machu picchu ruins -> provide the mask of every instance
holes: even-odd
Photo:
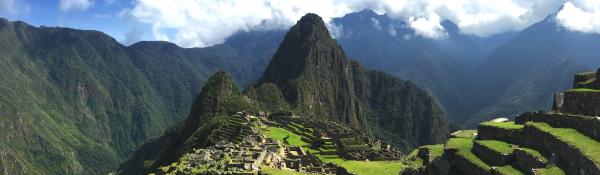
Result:
[[[476,131],[458,131],[452,134],[448,142],[442,145],[423,146],[415,153],[407,156],[412,162],[402,174],[504,174],[508,175],[517,174],[531,174],[535,175],[560,174],[595,175],[600,174],[600,116],[600,78],[600,69],[596,72],[589,72],[576,75],[572,89],[554,95],[554,102],[550,111],[543,111],[527,112],[516,116],[514,121],[496,120],[480,123]],[[437,152],[433,157],[431,152]]]
[[[215,144],[204,148],[195,148],[191,151],[182,155],[178,161],[166,166],[160,167],[155,174],[245,174],[268,173],[263,170],[279,170],[318,174],[353,174],[344,168],[330,161],[326,162],[322,160],[323,156],[334,156],[342,159],[356,161],[397,161],[399,166],[402,155],[399,150],[381,140],[377,140],[337,122],[315,120],[297,116],[268,116],[265,112],[259,111],[256,116],[246,112],[238,112],[227,117],[226,122],[217,132],[217,138],[222,139]]]

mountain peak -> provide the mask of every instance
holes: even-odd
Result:
[[[297,24],[292,27],[289,33],[299,41],[315,40],[326,39],[331,39],[330,35],[324,22],[322,18],[316,14],[312,13],[308,13],[301,18],[297,23]]]

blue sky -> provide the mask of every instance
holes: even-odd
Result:
[[[139,23],[134,19],[126,15],[125,10],[130,9],[135,5],[133,1],[125,0],[99,0],[95,1],[89,6],[84,9],[73,6],[66,10],[61,8],[61,3],[57,0],[13,0],[12,7],[5,7],[16,9],[11,11],[4,8],[0,8],[0,17],[8,19],[12,21],[20,20],[35,26],[57,26],[81,29],[96,30],[101,31],[115,38],[120,42],[124,42],[126,38],[125,35],[128,33],[137,33],[139,38],[136,40],[154,40],[150,30],[149,24]],[[1,1],[12,1],[10,0],[0,0]]]
[[[600,0],[510,0],[495,1],[483,0],[310,0],[0,0],[0,17],[23,21],[36,26],[44,25],[96,30],[109,34],[117,40],[127,45],[140,40],[158,40],[169,41],[184,47],[204,47],[222,43],[230,36],[239,31],[287,29],[306,13],[315,13],[321,16],[333,32],[343,30],[343,26],[337,26],[331,23],[331,19],[367,9],[373,10],[379,14],[385,14],[395,20],[405,21],[408,27],[414,30],[417,35],[433,39],[446,37],[446,31],[439,23],[444,20],[450,20],[456,23],[462,33],[485,37],[509,31],[519,31],[543,19],[552,14],[556,14],[557,24],[573,31],[600,33]]]

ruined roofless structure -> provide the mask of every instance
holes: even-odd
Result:
[[[592,116],[600,116],[600,68],[595,72],[588,72],[582,73],[575,75],[575,77],[573,85],[573,89],[567,91],[563,93],[558,93],[554,95],[553,110],[554,112],[561,113],[577,115]]]

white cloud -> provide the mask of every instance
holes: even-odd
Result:
[[[0,14],[11,15],[16,15],[26,13],[28,13],[30,9],[28,3],[27,5],[24,1],[18,0],[0,0]]]
[[[424,37],[437,38],[446,36],[446,32],[439,23],[445,19],[449,19],[456,23],[463,33],[474,34],[483,37],[507,31],[517,31],[545,18],[549,14],[557,10],[565,1],[561,0],[514,0],[492,1],[470,0],[342,0],[247,0],[240,1],[230,0],[171,0],[167,1],[147,0],[137,0],[134,7],[128,11],[137,21],[151,24],[154,38],[160,40],[169,40],[185,47],[204,47],[224,42],[227,37],[238,31],[278,29],[286,29],[292,25],[303,15],[310,12],[320,15],[330,27],[342,27],[329,24],[332,18],[344,16],[349,13],[360,11],[366,8],[374,10],[379,14],[387,14],[393,18],[407,21],[416,34]]]
[[[408,21],[410,27],[414,29],[416,34],[419,35],[430,38],[441,38],[446,36],[447,34],[442,26],[441,27],[440,21],[441,21],[439,16],[437,15],[432,15],[428,18],[420,18],[410,17]]]
[[[130,45],[141,40],[143,35],[143,30],[137,27],[133,27],[135,28],[131,28],[128,32],[124,34],[125,38],[126,39],[122,42],[126,45]]]
[[[556,19],[558,23],[568,29],[568,30],[584,32],[600,33],[600,1],[574,1],[572,2],[566,2],[561,10],[557,14]]]
[[[390,34],[392,36],[396,36],[397,35],[397,31],[395,29],[393,25],[389,25],[388,28],[388,34]]]
[[[380,22],[376,19],[375,18],[371,18],[371,20],[373,24],[373,25],[376,29],[381,30]]]
[[[59,9],[64,12],[67,12],[71,10],[76,10],[83,11],[87,9],[93,5],[93,0],[60,0]]]

